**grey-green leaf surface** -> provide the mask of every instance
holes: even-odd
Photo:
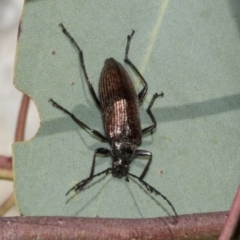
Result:
[[[145,111],[154,93],[164,91],[165,97],[157,100],[152,110],[158,123],[157,132],[144,138],[140,148],[153,152],[153,159],[145,180],[169,198],[179,214],[228,210],[239,182],[240,156],[239,140],[240,136],[240,81],[240,39],[238,22],[239,12],[234,5],[235,1],[220,0],[216,1],[174,1],[168,0],[142,1],[111,1],[27,0],[25,6],[22,21],[22,30],[18,47],[15,82],[16,87],[31,97],[38,109],[41,120],[41,126],[34,138],[22,143],[14,143],[13,148],[15,179],[15,194],[20,212],[27,216],[42,215],[87,216],[137,218],[173,215],[171,208],[161,197],[148,193],[141,184],[133,179],[127,182],[123,179],[116,179],[109,174],[95,179],[81,193],[64,195],[75,183],[89,176],[94,149],[101,147],[111,148],[108,144],[100,142],[78,126],[64,113],[52,107],[48,100],[52,98],[77,116],[80,120],[103,133],[101,114],[97,109],[91,97],[80,66],[77,52],[57,25],[62,22],[82,48],[89,79],[98,92],[98,79],[105,59],[111,57],[123,63],[127,35],[131,33],[131,28],[136,31],[132,41],[129,56],[148,82],[149,87],[145,102],[141,107],[141,122],[143,127],[150,125],[151,121]],[[130,171],[139,176],[146,163],[144,159],[137,159],[132,162]],[[111,159],[98,157],[95,172],[99,172],[111,166]],[[142,88],[141,83],[125,64],[133,79],[138,91]]]

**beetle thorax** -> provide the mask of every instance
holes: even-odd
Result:
[[[111,154],[113,159],[112,168],[112,173],[114,177],[117,177],[122,178],[123,176],[127,176],[129,169],[129,164],[130,164],[135,152],[135,150],[137,146],[136,145],[129,142],[124,141],[122,142],[114,142],[112,145],[112,149]]]

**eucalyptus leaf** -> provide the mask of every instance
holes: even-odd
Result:
[[[136,32],[132,40],[129,57],[146,79],[149,86],[148,93],[141,108],[141,116],[142,128],[150,125],[151,121],[145,111],[154,93],[163,91],[166,96],[162,99],[157,99],[152,110],[158,124],[158,130],[154,134],[144,138],[140,148],[153,152],[153,159],[145,180],[168,197],[180,215],[195,212],[222,211],[229,209],[239,182],[240,156],[239,144],[240,136],[240,82],[240,54],[239,23],[233,1],[222,0],[216,1],[170,1],[166,0],[136,1],[50,0],[28,0],[25,4],[22,20],[22,29],[17,55],[15,84],[18,89],[31,97],[38,109],[42,125],[34,138],[25,142],[13,144],[15,183],[15,194],[20,212],[25,215],[32,216],[49,215],[134,218],[173,215],[170,207],[161,197],[150,194],[137,182],[131,177],[129,183],[122,179],[116,179],[109,174],[95,179],[81,193],[65,196],[66,192],[76,183],[89,176],[94,149],[101,147],[111,148],[106,143],[102,143],[78,126],[65,114],[52,106],[48,101],[50,97],[76,115],[81,121],[103,133],[101,114],[97,109],[91,97],[80,66],[77,52],[57,25],[62,22],[76,40],[83,51],[87,71],[94,88],[98,92],[98,80],[105,59],[111,57],[123,63],[127,36],[133,28]],[[139,176],[147,161],[135,159],[131,165],[131,172]],[[96,164],[96,173],[111,166],[111,159],[98,157]],[[130,73],[139,92],[142,87],[141,82],[129,68],[125,65]]]

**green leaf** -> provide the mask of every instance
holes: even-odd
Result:
[[[129,57],[142,73],[149,85],[149,90],[141,110],[141,120],[143,128],[152,124],[145,111],[154,93],[164,91],[165,97],[156,101],[152,110],[158,124],[158,130],[151,136],[145,137],[139,149],[145,149],[153,153],[153,159],[145,180],[169,198],[179,214],[228,210],[239,182],[240,156],[239,146],[240,132],[239,113],[240,89],[239,78],[240,74],[239,35],[237,23],[229,1],[173,1],[90,1],[28,0],[25,5],[22,23],[22,32],[18,49],[15,84],[17,88],[31,97],[37,106],[41,120],[41,126],[34,139],[13,145],[15,179],[15,194],[20,212],[27,216],[40,215],[48,215],[118,217],[130,218],[163,216],[168,214],[173,215],[171,208],[161,197],[148,193],[140,183],[131,178],[129,184],[123,179],[117,179],[109,175],[97,178],[80,193],[76,195],[65,196],[66,192],[79,181],[89,176],[94,150],[100,147],[110,148],[107,143],[102,143],[78,126],[65,114],[52,106],[48,101],[50,97],[76,115],[81,121],[103,133],[101,114],[97,109],[91,97],[80,66],[77,52],[58,26],[62,22],[83,50],[86,67],[91,82],[97,92],[100,73],[105,59],[111,57],[123,63],[127,35],[131,33],[131,28],[136,31],[131,43]],[[131,172],[140,175],[147,161],[135,159],[131,165]],[[111,159],[98,157],[95,172],[99,172],[111,166]],[[142,88],[141,83],[127,65],[138,91]]]

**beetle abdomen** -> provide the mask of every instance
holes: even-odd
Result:
[[[137,143],[141,141],[141,128],[139,114],[138,97],[133,83],[129,75],[122,65],[118,62],[112,58],[106,60],[100,76],[99,84],[99,88],[100,102],[104,127],[106,137],[110,139],[110,141],[121,141],[123,140],[138,144]]]

